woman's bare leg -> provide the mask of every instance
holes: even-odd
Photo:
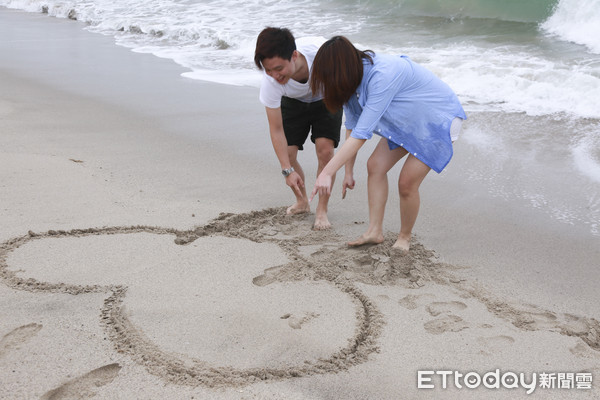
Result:
[[[389,149],[387,140],[382,138],[379,142],[369,159],[367,163],[368,175],[368,193],[369,215],[369,225],[366,232],[357,239],[348,243],[349,246],[358,246],[366,244],[375,244],[382,243],[384,239],[383,232],[383,221],[388,194],[388,185],[387,172],[403,157],[408,153],[404,148],[397,148],[393,150]]]
[[[318,163],[317,177],[334,155],[334,142],[328,138],[320,137],[315,139],[315,145]],[[331,228],[331,224],[328,219],[327,215],[328,209],[328,203],[330,195],[321,196],[320,194],[316,210],[315,221],[313,227],[314,230],[325,230]],[[332,177],[332,188],[335,181],[335,173]]]
[[[420,200],[419,189],[420,185],[430,170],[428,166],[414,156],[410,155],[404,164],[399,177],[398,184],[400,203],[401,229],[398,238],[392,247],[407,251],[409,250],[412,231],[417,218],[420,206]]]

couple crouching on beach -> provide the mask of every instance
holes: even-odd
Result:
[[[384,242],[383,221],[388,192],[387,172],[403,157],[407,156],[398,179],[401,225],[400,232],[394,247],[408,252],[412,232],[420,206],[419,187],[431,168],[440,174],[453,155],[452,144],[460,132],[462,121],[467,118],[453,90],[429,71],[404,56],[388,55],[358,50],[346,37],[336,36],[328,40],[313,37],[296,40],[288,29],[268,27],[261,32],[257,39],[254,61],[258,68],[264,71],[260,89],[260,100],[266,109],[272,143],[286,181],[296,197],[296,203],[287,209],[287,214],[310,213],[309,203],[315,195],[319,195],[314,226],[316,230],[329,229],[331,225],[327,217],[327,208],[336,172],[345,165],[345,175],[342,185],[342,197],[355,186],[353,171],[356,154],[366,140],[377,134],[381,139],[367,162],[369,222],[368,230],[356,240],[349,242],[350,247]],[[302,149],[310,131],[316,149],[318,168],[316,183],[309,198],[304,184],[305,176],[297,159],[298,151]],[[345,114],[346,140],[339,150],[333,155],[340,139],[342,108]]]

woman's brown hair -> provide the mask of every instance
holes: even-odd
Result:
[[[363,77],[363,60],[366,59],[373,63],[372,56],[373,52],[369,50],[363,51],[356,49],[352,43],[346,38],[342,36],[335,36],[323,44],[318,51],[312,65],[310,84],[311,90],[315,93],[322,93],[325,105],[331,112],[335,112],[341,108],[350,98],[356,91]]]

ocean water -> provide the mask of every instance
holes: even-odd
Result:
[[[82,21],[86,30],[114,37],[116,44],[172,60],[189,69],[184,77],[235,85],[259,86],[260,74],[253,65],[253,53],[256,35],[266,26],[286,26],[298,37],[346,35],[360,48],[389,53],[406,54],[434,72],[456,91],[469,116],[462,139],[487,161],[485,166],[473,164],[464,169],[465,178],[480,182],[492,196],[516,201],[568,226],[581,226],[600,238],[600,0],[230,0],[71,0],[0,0],[0,6]]]

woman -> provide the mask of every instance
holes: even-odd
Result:
[[[350,41],[342,36],[336,36],[324,43],[318,51],[312,66],[311,85],[313,92],[323,92],[325,106],[331,111],[338,110],[343,106],[346,118],[346,140],[343,145],[318,176],[311,198],[317,193],[322,196],[331,194],[332,177],[342,166],[346,164],[342,195],[354,187],[353,168],[356,155],[361,146],[375,133],[382,137],[367,163],[368,179],[369,227],[363,235],[348,245],[377,244],[383,242],[383,219],[388,193],[387,173],[399,160],[408,155],[400,173],[398,184],[400,199],[401,229],[393,248],[409,251],[411,235],[420,207],[419,186],[431,168],[440,173],[453,155],[452,142],[459,136],[462,120],[467,119],[462,107],[453,91],[432,73],[404,56],[392,56],[357,50]]]

